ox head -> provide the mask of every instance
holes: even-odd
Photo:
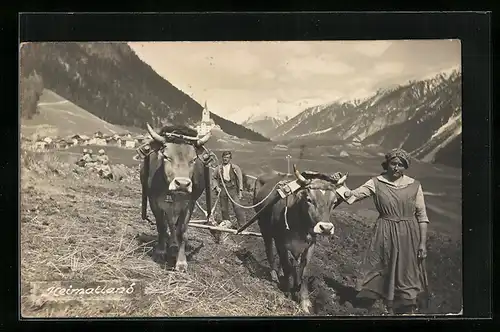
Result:
[[[337,194],[336,189],[344,183],[347,178],[347,174],[337,181],[327,175],[315,172],[299,172],[294,164],[294,174],[302,188],[298,193],[297,202],[301,211],[306,218],[301,222],[308,222],[308,228],[313,234],[324,235],[333,235],[334,231],[334,224],[329,220],[333,209],[337,206],[341,197]]]
[[[158,150],[158,157],[162,159],[162,165],[164,176],[167,182],[169,191],[173,193],[186,194],[190,194],[193,189],[193,185],[192,180],[195,169],[195,164],[198,157],[198,152],[209,139],[211,135],[210,132],[201,138],[195,137],[196,131],[186,127],[164,127],[159,134],[147,123],[147,129],[150,135],[160,147]]]

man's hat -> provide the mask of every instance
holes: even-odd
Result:
[[[223,157],[227,155],[232,156],[232,152],[227,150],[228,151],[224,151],[222,154],[222,158]]]

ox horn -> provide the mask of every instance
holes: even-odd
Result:
[[[301,174],[300,173],[297,169],[295,164],[293,165],[294,175],[296,176],[300,183],[304,184],[307,183],[307,179]]]
[[[147,129],[151,137],[156,141],[161,142],[159,143],[165,144],[166,142],[166,138],[163,137],[156,132],[149,124],[150,123],[146,123]]]
[[[346,172],[346,174],[340,178],[337,182],[338,186],[339,185],[345,184],[344,183],[346,180],[348,176],[348,172]]]
[[[211,132],[209,131],[206,135],[196,141],[196,145],[199,146],[201,146],[205,144],[209,140],[211,136]]]

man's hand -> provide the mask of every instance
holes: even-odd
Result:
[[[238,199],[240,199],[241,201],[243,194],[242,196],[242,191],[239,191],[238,195]]]
[[[217,186],[217,187],[214,188],[214,192],[215,191],[217,195],[219,195],[221,191],[221,188]]]

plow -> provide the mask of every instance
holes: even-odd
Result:
[[[210,165],[217,157],[201,144],[200,146],[205,150],[201,158],[203,165],[203,174],[205,181],[205,194],[207,210],[204,210],[197,200],[196,205],[204,214],[207,219],[191,219],[187,225],[194,228],[207,229],[215,238],[219,238],[221,232],[236,235],[262,237],[262,234],[257,232],[245,231],[249,226],[256,222],[260,214],[269,206],[274,204],[280,200],[295,194],[301,187],[298,180],[278,182],[265,198],[259,202],[250,206],[244,206],[237,203],[233,199],[229,194],[224,182],[222,182],[222,186],[232,203],[237,205],[245,209],[253,209],[260,206],[260,209],[242,226],[238,229],[223,227],[229,221],[222,221],[219,225],[212,217],[220,196],[220,191],[212,208],[210,178],[211,180],[210,172],[214,167]],[[158,141],[153,140],[145,143],[136,149],[138,158],[144,158],[149,156],[153,151],[157,151],[161,149],[161,143],[159,146]],[[351,204],[350,200],[343,195],[348,189],[345,185],[337,189],[337,193],[346,201]],[[144,201],[146,199],[143,195],[143,202],[142,219],[153,223],[147,216],[144,208],[146,205]],[[186,140],[184,136],[171,133],[167,135],[172,139]],[[274,197],[261,207],[262,203],[267,200],[270,196]],[[245,175],[251,178],[256,179],[255,176]],[[342,179],[347,178],[347,172]]]

